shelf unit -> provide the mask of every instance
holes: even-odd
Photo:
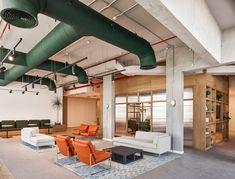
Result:
[[[229,124],[228,119],[228,94],[211,87],[207,86],[206,87],[206,92],[205,104],[206,102],[205,111],[205,150],[207,150],[211,148],[218,143],[228,140],[228,128]]]

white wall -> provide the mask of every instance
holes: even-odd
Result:
[[[235,133],[235,77],[230,77],[229,80],[229,115],[231,119],[229,123],[230,126],[229,127],[230,132],[231,132]]]
[[[81,123],[90,124],[96,124],[97,122],[97,104],[96,99],[83,98],[69,97],[68,96],[67,106],[67,126],[70,127],[75,127],[80,126]]]
[[[39,85],[35,85],[35,89],[32,90],[34,91],[38,91],[39,95],[34,94],[36,93],[27,93],[23,94],[20,92],[13,91],[13,93],[9,93],[9,90],[1,90],[4,89],[15,89],[22,90],[21,86],[23,86],[21,83],[15,82],[5,87],[0,87],[0,121],[3,120],[17,120],[40,119],[51,119],[52,123],[56,122],[57,115],[57,111],[52,107],[52,100],[57,96],[61,98],[61,100],[63,100],[62,95],[62,89],[59,89],[56,95],[53,91],[49,91],[48,88],[44,86],[40,87]],[[59,116],[60,116],[60,121],[62,118],[62,111],[61,109]],[[27,89],[30,90],[32,89]]]

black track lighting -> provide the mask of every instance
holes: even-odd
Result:
[[[22,91],[22,94],[25,94],[25,91]]]
[[[25,87],[25,91],[28,91],[27,86]]]
[[[35,86],[33,82],[32,85],[33,90]]]
[[[36,95],[39,95],[39,92],[36,92]]]
[[[14,91],[10,90],[9,89],[9,93],[12,93]]]

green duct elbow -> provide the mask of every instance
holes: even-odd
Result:
[[[41,13],[58,20],[69,25],[73,27],[75,32],[80,34],[82,36],[93,36],[126,50],[137,55],[140,59],[141,69],[153,69],[156,65],[156,58],[153,50],[150,44],[144,39],[133,33],[116,23],[80,2],[76,0],[57,0],[57,2],[45,0],[21,0],[19,3],[19,0],[3,0],[4,4],[4,8],[1,12],[2,18],[11,24],[20,27],[26,28],[30,28],[35,27],[38,23],[37,14]]]
[[[84,69],[78,66],[75,66],[75,74],[78,78],[79,83],[84,84],[88,83],[88,77]]]

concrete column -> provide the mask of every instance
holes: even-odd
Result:
[[[172,148],[173,152],[180,153],[182,154],[184,151],[184,145],[183,124],[184,114],[183,116],[184,108],[184,76],[183,71],[178,68],[175,59],[173,59],[173,55],[171,56],[166,59],[166,81],[167,107],[167,127],[166,129],[168,133],[172,136]],[[175,106],[172,106],[171,101],[173,101],[174,99],[176,103]],[[171,50],[174,55],[173,49],[171,49]]]
[[[112,82],[112,75],[108,75],[108,76],[103,77],[103,116],[103,139],[110,140],[114,137],[115,125],[114,111],[115,93],[115,85],[113,80]]]

